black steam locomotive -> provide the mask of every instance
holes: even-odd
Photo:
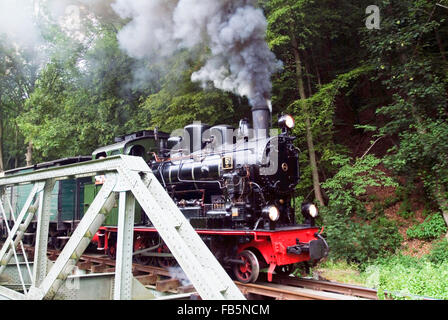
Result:
[[[272,281],[272,273],[289,273],[297,262],[316,261],[327,255],[328,247],[314,221],[318,214],[317,208],[312,204],[302,204],[301,208],[306,224],[297,225],[295,215],[294,190],[299,180],[298,151],[293,144],[294,137],[289,133],[294,126],[294,119],[287,114],[279,120],[280,134],[270,136],[268,130],[269,109],[253,110],[254,127],[245,119],[240,121],[239,128],[235,129],[227,125],[210,126],[197,122],[171,135],[157,131],[142,131],[117,138],[115,144],[95,150],[92,157],[97,159],[118,154],[125,154],[143,157],[177,205],[224,267],[232,269],[237,281],[252,282],[257,279],[261,268],[268,267],[268,280]],[[142,262],[170,266],[174,261],[145,214],[136,214],[134,253],[136,259]],[[116,239],[116,219],[110,218],[97,234],[93,241],[97,242],[98,248],[114,255]],[[102,184],[99,177],[97,184]]]

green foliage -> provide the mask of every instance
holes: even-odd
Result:
[[[107,30],[102,30],[102,35],[89,49],[82,46],[71,46],[66,56],[61,56],[59,51],[53,56],[51,61],[41,72],[34,91],[26,101],[26,111],[18,117],[18,125],[28,141],[33,141],[34,149],[34,162],[83,154],[89,154],[100,145],[110,144],[114,137],[137,129],[134,119],[137,118],[138,95],[127,88],[133,80],[132,73],[133,61],[120,50],[115,34]],[[69,40],[60,35],[57,40],[61,46]]]
[[[383,210],[379,209],[368,214],[365,208],[365,203],[362,199],[369,186],[395,186],[394,182],[381,171],[374,168],[382,161],[372,155],[368,155],[364,158],[358,159],[353,165],[348,157],[333,157],[333,164],[339,167],[339,171],[331,178],[322,184],[330,199],[328,206],[321,209],[323,213],[327,239],[331,249],[331,256],[335,259],[341,259],[351,262],[365,263],[370,260],[388,253],[393,253],[400,245],[402,238],[395,223],[383,217]],[[355,214],[359,218],[363,217],[372,221],[358,221],[352,218]]]
[[[383,203],[383,207],[386,209],[389,208],[393,206],[401,200],[399,198],[394,196],[391,196],[384,199]]]
[[[325,210],[332,214],[339,212],[347,215],[351,215],[357,212],[359,213],[363,211],[363,203],[359,198],[366,193],[368,186],[394,186],[396,185],[391,178],[386,176],[382,171],[375,169],[381,162],[381,160],[372,155],[367,155],[366,157],[358,159],[352,165],[349,157],[339,156],[332,157],[332,164],[340,168],[334,176],[323,183],[322,186],[328,193],[330,201],[328,206]]]
[[[17,125],[17,118],[24,110],[24,105],[27,97],[32,93],[37,76],[39,64],[36,58],[37,53],[33,50],[25,50],[21,48],[12,46],[3,36],[1,29],[0,31],[0,171],[22,165],[24,164],[25,144],[24,138]]]
[[[343,260],[352,263],[365,264],[369,261],[389,254],[393,254],[401,245],[402,238],[395,223],[383,217],[377,218],[369,223],[361,222],[357,222],[343,215],[337,214],[327,214],[324,219],[326,227],[325,231],[325,235],[330,248],[330,258],[336,260]]]
[[[431,251],[428,255],[428,259],[433,263],[438,264],[447,263],[448,261],[448,241],[447,239],[443,239],[443,240],[436,242],[433,247]]]
[[[414,212],[412,211],[412,207],[410,199],[407,196],[402,202],[397,213],[400,216],[406,219],[407,219],[414,215]]]
[[[379,217],[384,216],[385,210],[384,204],[380,202],[374,202],[373,206],[371,210],[368,214],[366,218],[367,219],[371,219],[375,217]]]
[[[379,2],[383,13],[380,30],[365,33],[364,45],[369,52],[369,60],[376,70],[376,78],[388,90],[389,101],[376,111],[378,115],[384,116],[389,119],[380,129],[381,134],[398,137],[399,141],[389,150],[389,154],[384,163],[398,174],[421,179],[424,183],[429,200],[436,200],[440,210],[448,210],[443,200],[443,194],[448,186],[448,160],[445,156],[448,152],[447,98],[448,64],[443,46],[443,40],[448,33],[448,27],[445,9],[428,0],[413,1],[409,0],[396,2],[386,0]]]
[[[305,131],[306,133],[303,105],[306,104],[311,111],[312,128],[315,146],[320,155],[320,165],[321,169],[332,173],[336,170],[334,158],[340,157],[348,153],[347,148],[342,145],[335,142],[335,123],[336,101],[337,97],[352,90],[351,86],[361,78],[367,76],[372,69],[368,66],[363,66],[350,71],[339,76],[331,82],[320,87],[316,93],[304,101],[298,99],[291,104],[288,109],[294,116],[297,124],[293,133],[299,137],[301,145],[305,145]]]
[[[239,119],[249,115],[249,106],[247,101],[243,102],[232,94],[228,93],[212,88],[203,89],[197,84],[191,82],[191,75],[194,71],[195,66],[191,61],[191,65],[186,64],[184,60],[187,56],[182,52],[173,58],[172,69],[160,81],[160,90],[148,96],[141,105],[141,113],[149,127],[158,127],[162,130],[169,132],[173,130],[182,128],[186,125],[196,121],[200,121],[211,125],[224,123],[236,125]]]
[[[321,272],[323,277],[341,283],[346,283],[356,285],[363,286],[365,280],[364,279],[363,275],[360,271],[359,265],[354,263],[348,263],[345,261],[327,259],[318,265],[319,274]]]
[[[439,238],[443,234],[447,232],[446,224],[441,214],[436,213],[426,218],[423,223],[409,228],[407,231],[407,236],[411,239],[430,240]]]
[[[366,269],[364,273],[366,280],[366,285],[377,289],[380,298],[385,299],[387,292],[387,297],[399,300],[412,300],[419,299],[415,296],[424,297],[430,297],[438,299],[448,299],[448,264],[446,261],[439,264],[435,264],[424,258],[416,258],[400,255],[379,259]]]

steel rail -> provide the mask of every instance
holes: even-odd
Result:
[[[274,282],[280,284],[287,285],[295,287],[300,287],[310,289],[317,291],[329,292],[353,296],[373,300],[378,300],[377,290],[373,289],[349,284],[345,284],[321,280],[317,280],[283,276],[278,275],[274,277]]]
[[[254,294],[274,298],[277,300],[365,300],[362,298],[335,293],[320,291],[309,289],[274,283],[251,283],[247,284],[236,282],[237,285],[243,294]]]

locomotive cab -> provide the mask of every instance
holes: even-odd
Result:
[[[111,145],[100,148],[94,151],[92,155],[93,159],[99,159],[111,156],[123,154],[127,155],[136,156],[144,158],[146,162],[153,160],[166,151],[168,144],[169,134],[155,130],[144,130],[115,138],[115,143]]]

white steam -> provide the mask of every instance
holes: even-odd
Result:
[[[28,56],[33,57],[33,63],[40,65],[46,64],[51,53],[50,51],[52,44],[45,40],[43,34],[43,27],[46,28],[51,25],[56,25],[69,36],[73,39],[80,41],[83,39],[82,30],[82,14],[91,10],[95,11],[108,7],[111,11],[110,4],[111,0],[0,0],[0,35],[1,45],[16,49],[17,52],[25,52]],[[95,17],[90,17],[91,21]]]
[[[42,43],[42,38],[36,24],[35,15],[35,7],[32,0],[0,0],[0,36],[5,37],[8,43],[14,46],[27,49],[36,47]]]
[[[281,64],[270,50],[265,39],[267,24],[266,19],[261,9],[255,7],[256,0],[118,0],[111,7],[123,18],[132,19],[122,30],[118,36],[121,47],[131,56],[139,59],[171,56],[177,49],[191,49],[200,44],[205,44],[209,47],[211,54],[204,67],[192,75],[192,81],[200,82],[205,86],[211,82],[217,88],[247,97],[253,106],[265,106],[271,94],[271,75],[281,68]]]

